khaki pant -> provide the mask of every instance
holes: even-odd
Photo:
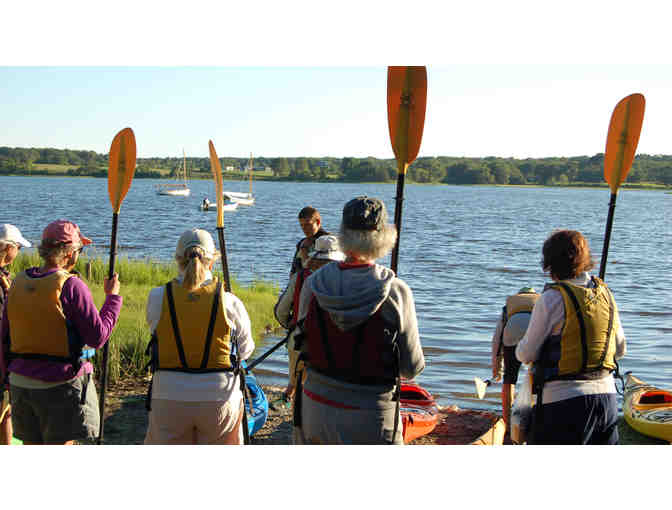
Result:
[[[231,444],[236,445],[243,444],[241,421],[243,415],[242,400],[237,400],[233,403],[229,401],[194,402],[178,401],[162,399],[152,399],[147,432],[144,444],[164,445],[171,444],[197,444],[202,445]]]

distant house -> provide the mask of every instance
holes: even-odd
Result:
[[[226,166],[225,169],[225,171],[229,172],[233,172],[234,171],[234,167],[232,166]]]

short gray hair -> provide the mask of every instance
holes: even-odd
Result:
[[[391,224],[384,224],[380,230],[355,230],[347,228],[341,223],[339,241],[343,252],[357,255],[370,260],[375,260],[383,257],[389,253],[393,248],[396,242],[397,236],[397,231],[395,225]]]
[[[41,243],[38,247],[38,253],[43,260],[48,260],[60,263],[66,257],[82,246],[70,243],[66,244],[57,244]]]

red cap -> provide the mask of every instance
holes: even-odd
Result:
[[[90,239],[82,235],[79,228],[76,224],[66,220],[56,220],[48,225],[44,230],[42,236],[42,241],[48,244],[76,244],[87,245],[93,243]]]

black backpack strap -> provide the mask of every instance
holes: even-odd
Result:
[[[188,368],[187,366],[186,359],[179,329],[172,291],[172,282],[168,282],[166,285],[166,294],[168,302],[169,310],[177,348],[179,357],[183,368]]]
[[[360,371],[361,352],[361,348],[363,344],[365,339],[365,335],[366,321],[357,326],[356,336],[356,340],[353,345],[352,362],[352,372],[351,376],[353,381],[360,382],[362,377]]]
[[[218,281],[215,292],[209,324],[206,336],[204,349],[202,361],[200,366],[201,370],[206,368],[208,362],[214,329],[219,309],[222,284],[221,281]]]

